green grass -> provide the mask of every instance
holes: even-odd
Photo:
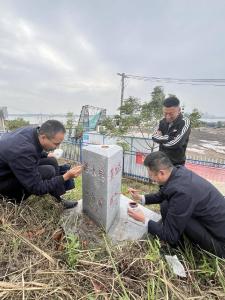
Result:
[[[80,175],[79,177],[75,179],[75,189],[72,190],[67,192],[65,195],[65,198],[69,200],[78,200],[82,199],[82,178]]]
[[[77,263],[78,263],[79,256],[79,252],[80,244],[79,239],[77,235],[76,235],[71,234],[66,237],[65,251],[66,255],[66,260],[68,264],[68,266],[72,269],[74,269],[75,268]]]
[[[151,266],[152,271],[152,275],[147,276],[145,286],[146,299],[190,299],[196,295],[196,299],[225,299],[225,267],[224,260],[218,258],[203,251],[193,248],[191,244],[187,241],[186,245],[186,249],[183,253],[178,249],[172,249],[167,245],[161,248],[161,242],[158,240],[146,240],[145,247],[141,256],[135,258],[148,261]],[[117,257],[113,249],[109,250],[109,245],[106,245],[107,251],[118,280],[118,284],[121,288],[119,299],[128,299],[128,294],[131,299],[137,297],[129,289],[124,281],[124,277],[120,275]],[[176,277],[169,268],[164,258],[164,254],[177,255],[185,267],[188,273],[188,278],[186,282]],[[138,181],[124,178],[122,180],[121,192],[129,198],[128,188],[131,187],[141,190],[142,195],[151,192],[155,192],[158,190],[157,186],[149,184],[145,184]],[[76,181],[76,187],[75,191],[69,192],[67,196],[71,199],[82,199],[82,181],[80,177]],[[159,205],[152,205],[148,207],[158,212],[159,208]],[[187,287],[183,290],[183,286]],[[183,294],[185,290],[187,293]]]
[[[159,241],[149,239],[113,245],[101,231],[103,243],[97,243],[94,247],[90,247],[89,240],[78,234],[65,236],[60,240],[53,239],[53,234],[58,228],[62,211],[59,205],[49,196],[42,197],[32,197],[26,202],[19,206],[4,202],[0,205],[0,231],[1,235],[0,252],[0,298],[5,300],[30,299],[108,299],[112,300],[116,299],[153,300],[163,299],[174,300],[225,300],[225,261],[198,249],[186,241],[185,252],[178,249],[171,248],[166,244]],[[185,267],[187,278],[180,278],[173,274],[165,259],[164,254],[176,255]],[[122,192],[126,195],[128,186],[143,190],[144,193],[156,190],[156,187],[127,179],[122,179]],[[82,178],[76,178],[76,189],[66,194],[69,199],[82,199]],[[89,225],[88,229],[92,237],[95,233],[94,224],[88,219]],[[28,230],[34,236],[30,239],[27,234]]]

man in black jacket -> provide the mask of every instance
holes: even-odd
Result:
[[[181,114],[180,101],[176,97],[172,96],[164,100],[163,107],[164,118],[161,120],[157,129],[152,136],[153,141],[159,144],[159,150],[167,154],[169,158],[174,165],[184,165],[186,159],[185,155],[186,149],[188,143],[190,131],[190,120]]]
[[[161,207],[161,212],[162,218],[161,222],[155,222],[151,220],[147,220],[149,233],[155,235],[172,245],[177,245],[183,233],[195,244],[208,251],[214,253],[219,256],[225,258],[225,200],[223,195],[210,183],[196,174],[182,166],[174,167],[166,155],[161,151],[150,153],[145,159],[144,164],[147,167],[150,178],[162,186],[159,192],[155,194],[140,195],[137,190],[129,189],[134,200],[140,201],[144,204],[154,204],[159,203]],[[129,215],[138,221],[145,222],[145,217],[143,213],[128,210]]]
[[[10,199],[14,199],[18,202],[32,194],[41,195],[49,193],[59,200],[61,200],[60,196],[66,192],[66,185],[68,181],[80,175],[82,168],[81,166],[75,167],[69,170],[63,175],[58,174],[57,169],[57,164],[54,162],[48,162],[43,163],[42,159],[43,151],[51,151],[59,147],[64,138],[65,132],[65,128],[59,121],[53,120],[47,120],[40,128],[24,127],[3,135],[0,140],[0,195],[1,195]],[[77,204],[70,201],[63,201],[65,208],[72,208]]]

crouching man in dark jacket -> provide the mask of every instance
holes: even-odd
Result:
[[[66,191],[69,181],[81,174],[82,170],[81,166],[75,167],[60,175],[59,169],[56,160],[53,158],[45,158],[43,161],[43,151],[51,151],[59,147],[64,138],[65,130],[63,124],[56,120],[47,120],[40,128],[24,127],[3,135],[0,141],[0,195],[19,202],[32,194],[37,195],[43,195],[48,193],[52,195],[60,201],[62,200],[61,197]],[[63,202],[65,208],[71,208],[75,206],[76,202],[67,201]]]
[[[140,201],[147,204],[154,204],[159,203],[161,208],[162,222],[155,222],[151,220],[148,221],[148,232],[167,242],[172,245],[176,245],[179,241],[183,233],[195,244],[206,250],[219,256],[225,258],[225,200],[223,195],[210,183],[193,172],[182,166],[174,167],[168,157],[163,153],[159,151],[150,154],[145,158],[144,165],[148,168],[149,177],[158,184],[163,185],[158,193],[146,195],[140,195],[137,190],[129,189],[134,200]],[[138,211],[128,210],[128,214],[135,219],[142,222],[146,222],[144,214]]]

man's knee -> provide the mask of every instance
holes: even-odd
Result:
[[[216,239],[199,221],[193,218],[191,218],[188,223],[186,227],[184,232],[187,237],[191,240],[191,242],[198,245],[203,249],[210,252],[215,254],[221,257],[225,257],[225,250],[224,246],[225,246],[222,242]]]
[[[48,161],[47,165],[53,165],[54,167],[58,167],[58,162],[56,158],[54,157],[48,157],[47,159]]]
[[[52,166],[55,168],[55,172],[56,174],[54,175],[59,175],[59,167],[57,159],[53,157],[47,157],[45,158],[41,158],[39,162],[39,166]]]
[[[39,172],[43,180],[46,179],[51,179],[51,178],[56,176],[56,171],[54,166],[52,165],[42,165],[38,167]]]
[[[19,203],[20,202],[24,199],[26,199],[30,194],[26,191],[22,185],[18,180],[16,177],[10,177],[6,179],[8,180],[1,181],[0,184],[0,193],[3,198],[5,198],[5,197],[9,200],[14,202],[14,200]]]

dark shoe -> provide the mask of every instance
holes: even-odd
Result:
[[[62,202],[64,209],[70,209],[76,207],[78,203],[79,202],[75,201],[62,200]]]

